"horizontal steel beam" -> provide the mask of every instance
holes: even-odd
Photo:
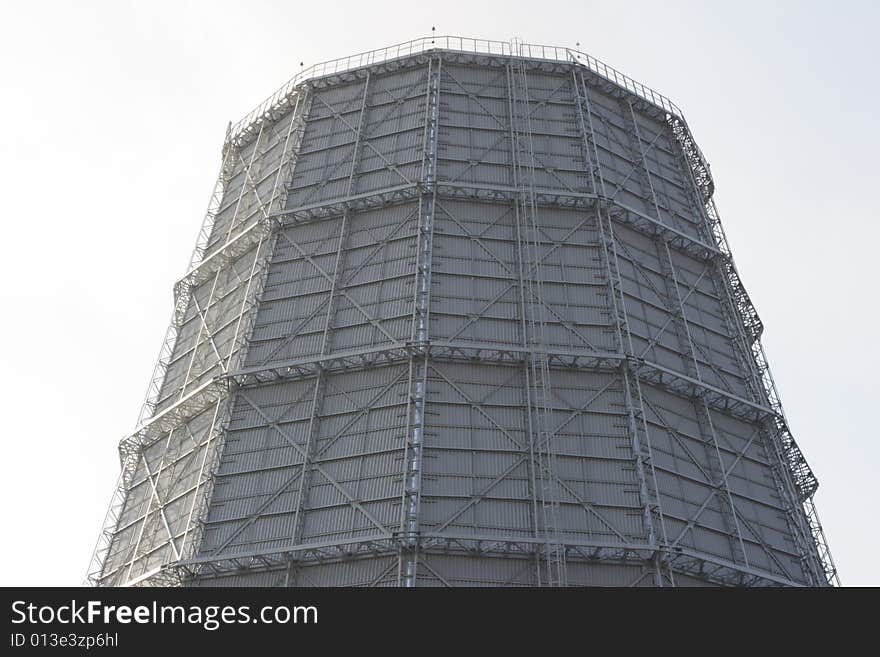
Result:
[[[384,556],[393,557],[403,551],[413,549],[411,537],[394,533],[354,539],[305,544],[270,550],[257,550],[225,555],[199,557],[166,565],[162,569],[184,583],[195,578],[218,577],[226,575],[267,572],[290,567]],[[686,548],[654,548],[644,543],[613,543],[593,541],[575,541],[566,539],[561,542],[567,563],[611,563],[623,565],[650,564],[657,558],[674,571],[725,586],[803,586],[803,584],[771,572],[728,561],[709,554]],[[497,535],[464,535],[428,532],[418,536],[416,548],[423,555],[477,556],[513,559],[532,559],[558,547],[543,539]]]
[[[207,255],[175,283],[174,290],[176,295],[180,295],[185,287],[193,288],[209,279],[213,274],[227,266],[259,244],[271,231],[277,220],[262,218],[251,223],[233,236],[227,241]]]
[[[747,400],[734,394],[642,358],[630,358],[640,380],[671,391],[681,396],[691,399],[704,399],[711,408],[753,421],[760,421],[777,416],[771,407]]]
[[[229,392],[229,381],[223,377],[215,377],[194,389],[181,399],[144,422],[131,434],[123,438],[118,445],[125,486],[128,487],[133,473],[129,471],[131,460],[152,444],[164,434],[181,426],[191,419],[228,396]]]
[[[521,346],[459,341],[439,341],[429,341],[426,345],[407,342],[391,343],[387,345],[343,352],[321,357],[309,357],[240,370],[229,375],[240,387],[275,381],[310,377],[321,371],[329,372],[356,369],[405,361],[414,356],[426,356],[438,360],[519,364],[529,359],[537,350]],[[705,399],[712,408],[749,421],[760,421],[777,415],[771,408],[745,399],[716,387],[642,358],[636,358],[613,352],[600,352],[589,350],[539,350],[553,369],[615,370],[625,361],[629,361],[640,380],[657,386],[688,399]]]
[[[605,196],[552,189],[536,189],[535,201],[538,206],[565,209],[595,209],[598,204],[609,212],[612,219],[652,238],[659,238],[669,243],[670,247],[704,261],[724,258],[725,254],[714,245],[708,244],[695,236],[687,234],[619,201]],[[338,217],[346,211],[365,210],[397,204],[417,199],[420,195],[428,193],[424,183],[416,182],[353,195],[338,197],[311,204],[289,208],[271,215],[269,219],[279,219],[279,226]],[[461,183],[440,180],[436,182],[436,193],[439,198],[473,200],[487,202],[517,202],[523,192],[512,186]],[[253,230],[253,225],[246,230]]]

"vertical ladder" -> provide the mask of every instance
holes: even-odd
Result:
[[[543,535],[544,578],[548,586],[567,586],[565,550],[560,536],[558,490],[553,439],[550,429],[552,418],[552,400],[542,304],[543,300],[540,245],[535,189],[534,156],[527,71],[520,41],[514,39],[511,43],[512,58],[509,71],[513,162],[517,202],[516,213],[518,250],[524,266],[523,289],[526,338],[529,353],[526,371],[528,406],[532,438],[532,451],[535,462],[536,485],[540,504],[540,522]]]

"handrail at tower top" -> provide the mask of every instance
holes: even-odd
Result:
[[[683,121],[684,117],[681,111],[671,100],[587,54],[573,48],[509,42],[453,36],[428,36],[382,48],[319,63],[303,69],[229,129],[226,141],[233,142],[262,116],[277,106],[281,105],[300,83],[313,78],[317,78],[434,50],[439,50],[578,63],[583,65],[594,73]]]

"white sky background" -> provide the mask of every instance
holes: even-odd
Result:
[[[226,123],[238,119],[297,71],[298,67],[423,36],[436,24],[437,33],[568,46],[574,45],[673,99],[682,109],[713,170],[718,206],[744,282],[766,326],[764,343],[794,434],[821,482],[817,502],[844,584],[880,585],[873,546],[880,541],[877,470],[880,454],[877,425],[878,325],[878,140],[880,2],[598,2],[590,0],[395,2],[51,2],[0,0],[0,320],[0,528],[0,585],[75,585],[82,582],[119,469],[116,444],[133,428],[172,308],[172,283],[184,272],[215,180]]]

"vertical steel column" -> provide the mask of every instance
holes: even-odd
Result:
[[[555,454],[550,430],[552,395],[545,337],[540,247],[534,171],[535,162],[527,70],[521,44],[515,40],[511,44],[512,56],[507,68],[508,80],[512,166],[517,199],[515,210],[517,249],[521,270],[520,283],[523,315],[524,345],[528,352],[525,368],[526,393],[531,437],[530,454],[534,461],[535,481],[540,483],[540,525],[543,535],[543,559],[548,586],[566,585],[565,550],[560,539],[558,523],[558,504],[556,493]]]
[[[216,446],[209,465],[208,457],[211,452],[212,442],[221,442],[225,427],[219,426],[218,419],[221,413],[221,407],[229,404],[229,397],[224,400],[218,401],[215,407],[208,433],[208,439],[205,445],[191,505],[188,514],[181,549],[182,558],[190,558],[196,556],[201,541],[203,529],[200,516],[197,510],[205,509],[210,498],[210,486],[214,473],[214,467],[218,460],[220,448]],[[186,540],[191,531],[193,535],[188,550]],[[202,496],[200,501],[200,492]]]
[[[138,427],[147,421],[155,411],[169,362],[173,354],[179,330],[179,318],[183,316],[189,301],[190,290],[188,289],[181,294],[176,293],[175,305],[148,387],[138,420]],[[223,197],[230,173],[230,163],[233,159],[234,146],[228,142],[228,130],[227,141],[223,147],[221,165],[197,239],[189,264],[188,272],[200,263],[205,255],[209,239],[215,224],[216,216],[220,209]]]
[[[560,537],[558,489],[555,448],[552,442],[553,436],[551,431],[552,409],[551,377],[547,355],[542,267],[543,257],[541,253],[535,186],[535,158],[531,118],[532,112],[527,71],[524,59],[520,59],[520,74],[522,82],[522,96],[520,100],[523,108],[525,140],[527,145],[528,185],[524,199],[524,216],[528,218],[527,233],[531,234],[527,249],[532,255],[534,284],[531,275],[527,280],[530,287],[530,326],[533,338],[529,361],[538,404],[538,424],[539,430],[538,453],[542,487],[542,507],[547,545],[546,563],[548,584],[552,586],[567,586],[567,577],[564,548]]]
[[[818,562],[818,547],[807,523],[807,518],[804,507],[806,500],[801,500],[785,454],[779,440],[778,426],[775,418],[770,418],[765,423],[761,433],[762,443],[771,465],[771,470],[777,490],[792,537],[799,552],[803,570],[813,586],[824,585],[828,583],[823,565]]]
[[[819,560],[823,570],[825,581],[832,585],[841,586],[839,574],[828,544],[817,510],[812,497],[808,497],[803,503],[808,522],[817,548]]]
[[[726,525],[733,561],[749,564],[733,498],[725,471],[718,440],[711,418],[711,414],[704,397],[700,395],[699,400],[692,401],[701,435],[701,439],[712,444],[705,449],[710,471],[717,480],[711,482],[713,496],[723,489],[719,499]],[[676,337],[687,374],[699,382],[703,383],[694,345],[690,330],[671,251],[667,240],[659,237],[653,240],[663,276],[666,290],[666,307],[671,316]],[[632,102],[627,102],[638,154],[641,161],[654,209],[658,223],[664,223],[651,175],[649,164]]]
[[[305,500],[310,490],[311,480],[311,461],[319,433],[324,399],[323,391],[326,385],[326,375],[320,366],[316,372],[307,430],[307,441],[303,450],[302,474],[299,479],[299,485],[291,538],[291,545],[297,545],[301,540],[304,527]],[[327,355],[331,347],[332,339],[331,328],[338,300],[338,289],[344,268],[342,264],[345,258],[349,231],[349,210],[347,206],[342,214],[334,264],[334,269],[327,302],[327,311],[325,315],[319,358]],[[346,192],[346,197],[351,196],[355,188],[355,179],[364,125],[364,120],[371,76],[369,71],[364,80],[364,85],[355,138],[353,145]]]
[[[719,280],[718,275],[722,270],[717,261],[724,255],[712,257],[711,266],[711,281],[719,298],[719,303],[736,359],[745,378],[749,394],[747,398],[756,403],[763,403],[761,390],[762,386],[749,346],[749,340],[742,322],[732,314],[736,307],[728,286],[723,280]],[[692,169],[684,157],[674,157],[678,182],[685,190],[695,212],[703,220],[698,226],[698,235],[708,244],[716,244],[716,236],[710,225],[703,206],[704,201],[703,194],[696,183]],[[673,128],[674,143],[679,143],[672,121],[667,120],[667,125]],[[685,155],[681,151],[678,155]]]
[[[540,470],[537,453],[540,436],[536,436],[536,419],[533,410],[536,405],[533,396],[530,363],[531,359],[527,357],[523,362],[523,374],[525,386],[526,406],[526,420],[528,436],[529,478],[531,491],[533,534],[536,539],[541,539],[543,528],[538,508],[538,480]],[[520,314],[520,328],[523,348],[527,351],[531,349],[528,321],[529,314],[527,298],[527,274],[524,270],[527,256],[522,233],[521,203],[514,202],[514,225],[517,248],[517,268]],[[516,112],[514,102],[514,73],[510,62],[506,68],[508,87],[509,131],[511,154],[511,171],[514,189],[520,190],[521,176],[519,171],[518,136],[516,125]],[[538,586],[542,586],[542,552],[540,548],[535,554],[536,581]]]
[[[199,348],[202,342],[202,332],[207,330],[210,336],[210,331],[207,326],[207,315],[212,305],[220,275],[224,271],[221,266],[214,275],[206,306],[204,315],[197,309],[200,319],[199,328],[194,342],[193,349],[180,389],[179,400],[185,396],[186,389]],[[236,217],[246,192],[246,179],[242,184],[224,241],[228,241],[234,227]],[[262,124],[255,140],[250,159],[244,170],[246,176],[248,171],[254,164],[261,139],[263,135],[263,124]],[[195,304],[195,296],[191,295],[191,300]]]
[[[625,334],[628,351],[626,360],[622,365],[624,388],[633,442],[633,451],[648,523],[649,542],[656,550],[654,558],[656,586],[664,586],[662,568],[665,559],[665,554],[669,544],[656,473],[653,463],[653,454],[637,366],[627,314],[613,222],[609,213],[607,221],[608,225],[608,240],[619,299],[619,307],[622,311],[622,327]],[[671,567],[667,564],[667,578],[671,584],[675,584]],[[655,518],[659,528],[659,534],[654,524]],[[638,436],[641,430],[643,437]]]
[[[266,279],[272,260],[279,227],[272,217],[273,210],[282,209],[286,200],[287,179],[294,164],[304,129],[305,116],[309,106],[310,95],[307,86],[295,91],[296,96],[271,192],[265,207],[263,222],[267,222],[266,235],[261,237],[255,249],[255,256],[240,309],[235,332],[231,341],[224,372],[233,371],[244,362],[247,347]],[[199,472],[195,494],[189,513],[186,532],[192,528],[193,536],[188,553],[184,552],[183,559],[195,557],[200,545],[214,482],[234,397],[234,383],[230,380],[226,382],[230,389],[225,398],[217,403],[210,429],[210,437]],[[216,443],[211,461],[207,460],[211,439]],[[238,356],[234,364],[233,359],[234,354]]]
[[[439,121],[440,83],[442,72],[442,57],[428,61],[423,157],[420,178],[424,180],[425,192],[419,197],[419,217],[416,277],[415,282],[411,342],[416,349],[409,363],[409,386],[412,409],[408,415],[404,461],[406,469],[404,480],[401,529],[403,543],[400,554],[398,579],[406,587],[415,587],[417,582],[422,471],[422,458],[425,423],[427,378],[429,363],[429,330],[433,221],[436,204],[437,154]]]
[[[643,519],[647,542],[654,551],[651,564],[654,570],[654,581],[657,586],[664,586],[662,567],[664,560],[663,552],[668,544],[659,492],[657,485],[641,390],[634,362],[636,356],[629,327],[612,218],[608,209],[609,203],[597,146],[588,89],[583,73],[579,72],[575,80],[579,79],[583,95],[578,90],[577,101],[581,128],[587,148],[592,147],[599,184],[596,203],[597,225],[602,246],[602,258],[605,265],[619,354],[623,359],[620,370],[635,468],[639,485],[639,497],[643,512]],[[674,586],[674,575],[667,563],[666,577]],[[585,109],[587,121],[582,117]],[[655,518],[660,527],[655,528]],[[603,209],[607,218],[603,218]]]
[[[161,472],[172,440],[176,438],[175,432],[181,427],[177,426],[168,432],[165,439],[165,444],[156,473],[151,472],[144,450],[139,451],[135,460],[135,469],[140,460],[143,464],[147,479],[151,489],[143,515],[139,522],[140,526],[137,538],[119,572],[127,571],[120,584],[124,584],[132,580],[132,574],[133,566],[139,557],[138,553],[145,529],[155,501],[156,507],[156,512],[160,515],[171,544],[175,559],[180,559],[180,552],[177,547],[162,502],[159,497],[155,481]],[[152,548],[157,549],[159,545]]]
[[[282,176],[288,175],[287,169],[292,165],[296,158],[295,153],[288,154],[292,138],[296,143],[293,150],[297,150],[305,124],[301,119],[308,108],[307,100],[310,96],[307,87],[296,92],[294,105],[290,113],[290,117],[272,189],[264,211],[261,207],[264,216],[260,221],[266,225],[255,248],[255,255],[239,311],[238,318],[226,359],[224,373],[234,371],[243,364],[246,357],[245,348],[249,340],[263,288],[273,257],[279,229],[278,221],[273,217],[273,210],[282,210],[286,199],[287,180],[282,185]],[[233,365],[232,359],[236,353],[238,357]],[[256,280],[252,294],[250,289]]]
[[[701,439],[709,443],[706,454],[710,471],[719,480],[712,482],[714,495],[720,487],[722,494],[719,499],[727,527],[733,561],[741,560],[746,566],[750,565],[732,493],[721,455],[719,440],[711,416],[710,409],[702,393],[698,400],[692,400],[701,434]],[[673,322],[682,352],[689,355],[692,369],[692,377],[702,384],[702,379],[682,297],[680,293],[680,286],[668,242],[663,240],[664,254],[658,254],[662,263],[666,263],[665,267],[667,288],[674,290],[674,296],[669,299],[672,306],[670,310],[678,316],[678,320]]]

